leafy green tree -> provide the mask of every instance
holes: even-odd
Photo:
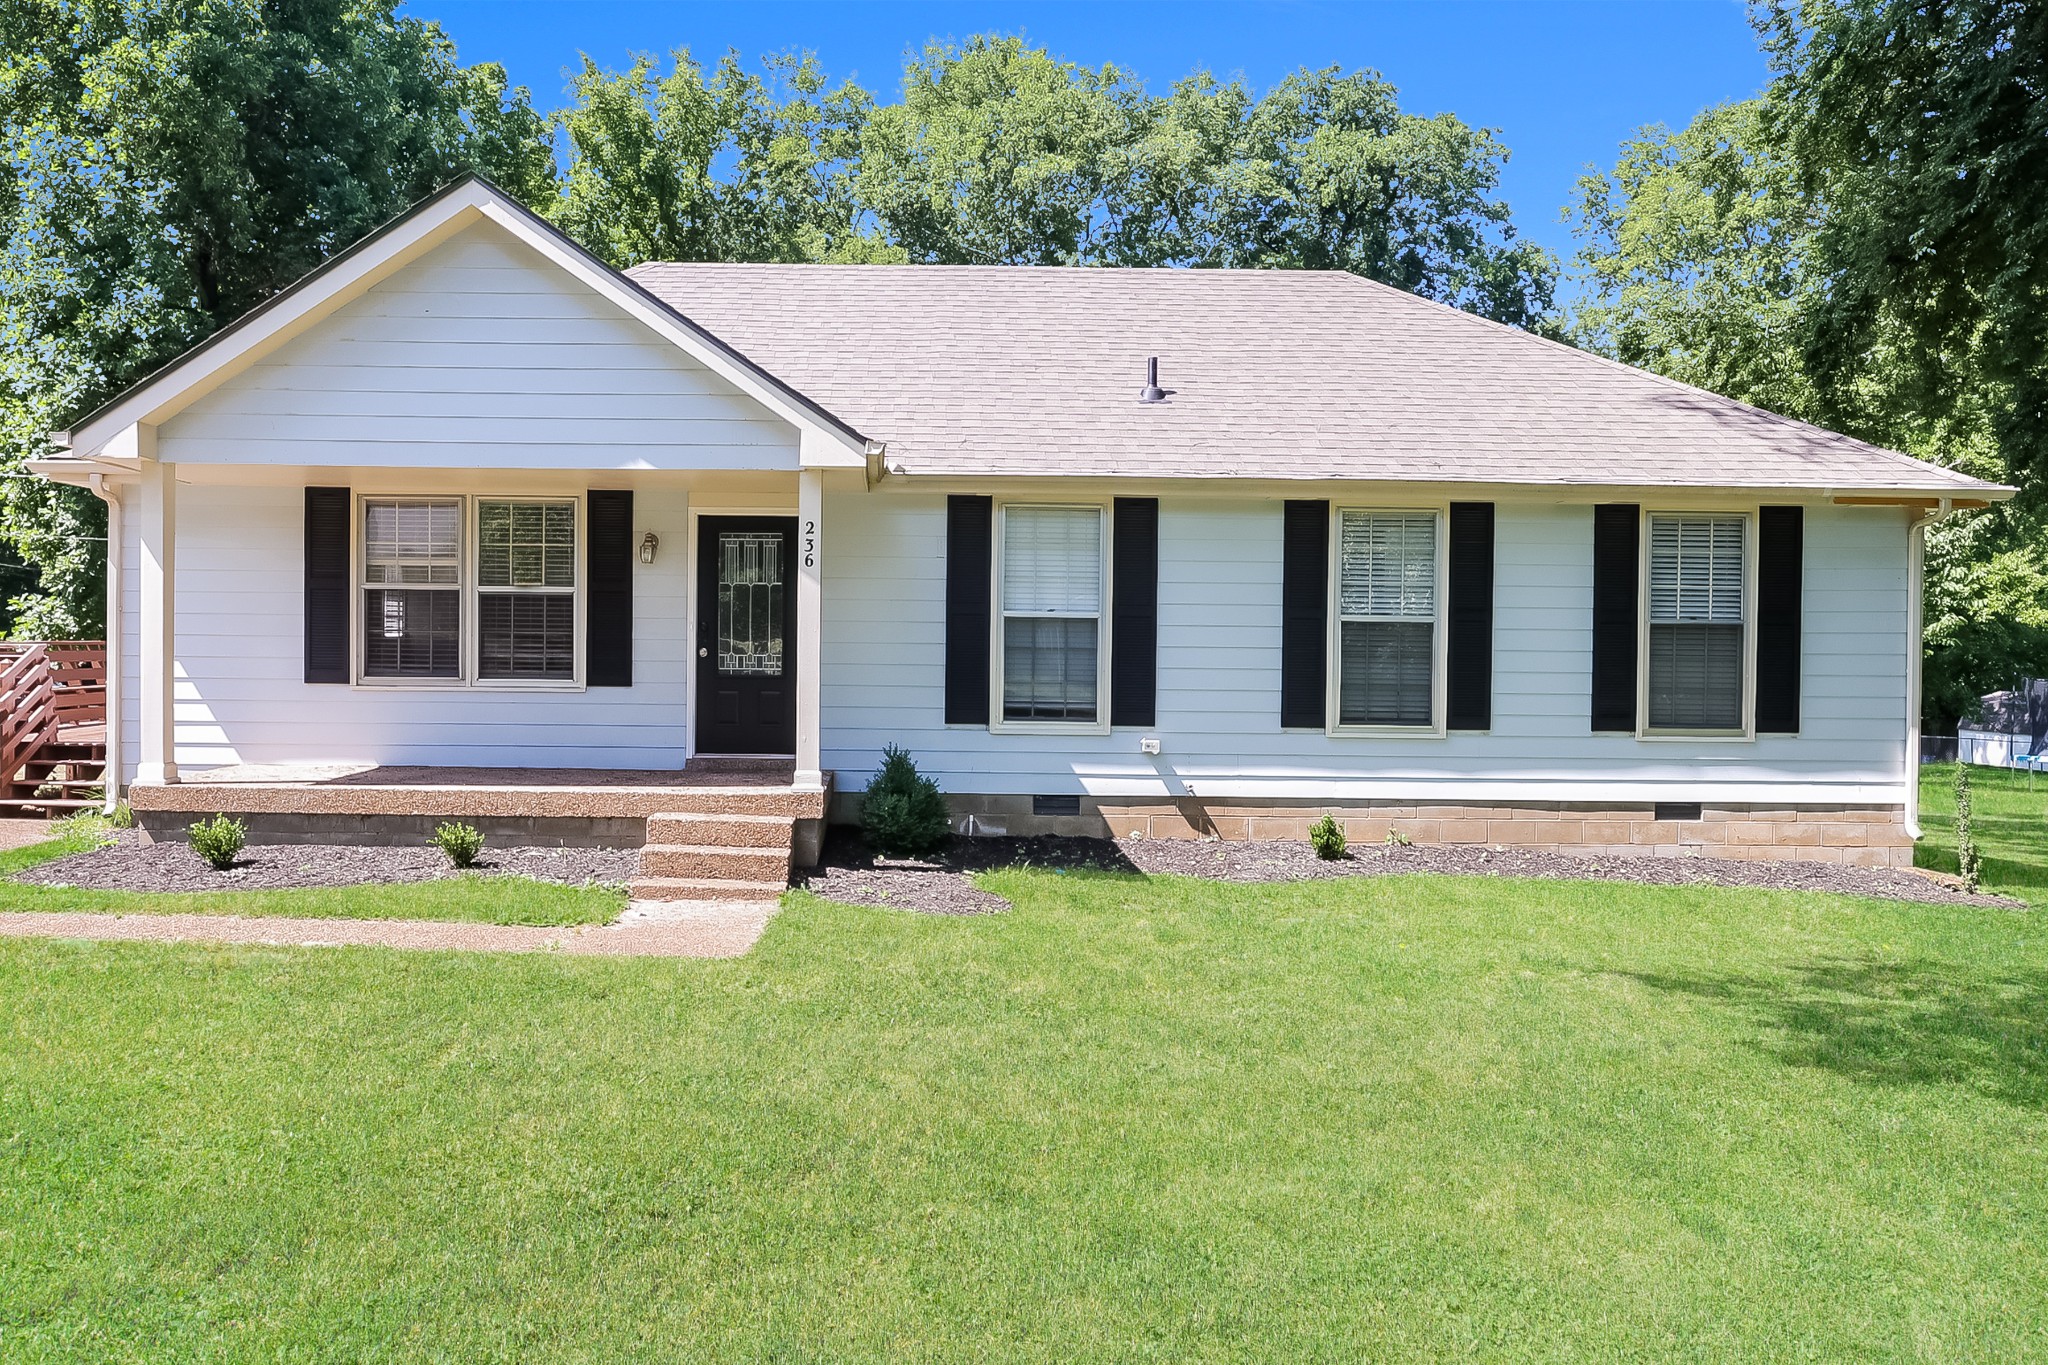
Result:
[[[1137,79],[1111,65],[1094,72],[1025,45],[1019,37],[975,37],[960,46],[934,43],[906,64],[900,103],[875,108],[864,134],[858,188],[862,205],[915,263],[1071,265],[1097,262],[1119,180],[1125,177],[1129,151],[1147,126],[1151,105]]]
[[[1196,72],[1159,98],[1121,68],[1086,69],[1013,38],[976,37],[961,45],[933,44],[906,68],[902,103],[876,108],[864,136],[858,189],[862,204],[912,260],[945,263],[1176,265],[1347,270],[1521,326],[1543,326],[1552,306],[1557,266],[1545,251],[1518,239],[1496,189],[1507,151],[1489,130],[1474,130],[1449,114],[1428,118],[1401,112],[1396,89],[1371,71],[1302,70],[1255,100],[1243,84]]]
[[[831,88],[811,55],[769,57],[760,76],[746,70],[736,53],[728,53],[708,75],[686,50],[678,50],[668,75],[658,74],[654,57],[642,54],[623,72],[606,71],[586,57],[574,86],[575,104],[557,115],[571,158],[563,196],[553,210],[558,224],[589,249],[621,269],[648,260],[729,261],[861,261],[893,258],[883,244],[858,228],[852,180],[873,98],[850,82]]]
[[[1344,270],[1522,327],[1542,326],[1552,306],[1557,267],[1547,252],[1517,238],[1506,201],[1494,197],[1508,152],[1491,130],[1471,128],[1450,113],[1427,117],[1402,112],[1396,89],[1373,71],[1344,72],[1335,67],[1293,73],[1251,107],[1241,138],[1241,163],[1215,229],[1210,264]]]
[[[1833,206],[1812,242],[1812,268],[1828,285],[1805,317],[1807,364],[1829,409],[1854,415],[1872,351],[1886,351],[1888,400],[1919,426],[1969,426],[1984,417],[2007,470],[2036,503],[2048,492],[2048,95],[2048,7],[2031,0],[1773,0],[1756,14],[1776,71],[1774,97],[1785,113],[1783,137],[1812,191]]]
[[[0,242],[0,466],[8,473],[47,449],[46,436],[298,278],[336,251],[464,170],[478,170],[532,203],[552,198],[554,169],[544,121],[496,66],[461,67],[437,25],[400,16],[392,0],[11,0],[0,6],[0,133],[8,174]],[[0,479],[0,534],[41,570],[42,590],[16,600],[16,634],[96,634],[102,613],[103,509],[90,496],[27,479]]]
[[[1571,315],[1567,334],[1587,349],[1788,415],[1811,415],[1818,406],[1803,364],[1803,320],[1814,291],[1804,260],[1820,213],[1803,188],[1800,169],[1768,136],[1765,102],[1754,100],[1708,108],[1677,133],[1661,125],[1647,126],[1623,144],[1614,170],[1582,175],[1568,217],[1581,246],[1575,263],[1587,290]]]

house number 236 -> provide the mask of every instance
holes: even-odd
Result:
[[[815,520],[806,520],[803,525],[802,566],[806,568],[816,567],[817,528]]]

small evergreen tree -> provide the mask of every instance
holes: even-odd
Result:
[[[1345,856],[1347,841],[1341,825],[1327,812],[1322,818],[1309,828],[1309,839],[1318,857],[1324,860],[1337,860]]]
[[[885,747],[883,762],[865,790],[862,809],[864,830],[869,844],[878,852],[888,856],[920,856],[940,849],[952,834],[947,803],[935,782],[919,773],[908,752],[895,744]]]

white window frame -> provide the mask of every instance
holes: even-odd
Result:
[[[1111,732],[1109,690],[1113,591],[1111,542],[1113,530],[1111,504],[1102,500],[1056,501],[1021,499],[996,502],[990,605],[990,733],[1008,733],[1105,735]],[[1097,612],[1096,720],[1090,721],[1007,719],[1004,714],[1005,645],[1006,641],[1003,585],[1008,517],[1010,509],[1093,510],[1099,518],[1100,594]]]
[[[1757,629],[1758,516],[1756,507],[1643,507],[1639,523],[1639,575],[1637,589],[1637,739],[1649,741],[1714,742],[1742,743],[1755,741],[1755,716]],[[1738,517],[1743,521],[1743,647],[1740,673],[1741,697],[1741,725],[1733,729],[1652,727],[1649,714],[1651,605],[1650,600],[1652,518],[1665,517],[1703,516]]]
[[[1326,571],[1326,733],[1332,737],[1443,738],[1446,731],[1447,665],[1446,611],[1448,586],[1447,538],[1448,502],[1399,506],[1365,505],[1339,505],[1331,503],[1327,535],[1329,544]],[[1432,637],[1431,721],[1425,725],[1341,724],[1341,634],[1343,619],[1341,599],[1342,517],[1347,514],[1406,516],[1429,513],[1434,519],[1434,585]]]
[[[350,557],[353,589],[350,610],[351,688],[368,691],[432,691],[581,692],[586,688],[587,558],[586,500],[582,492],[491,494],[424,489],[374,490],[358,491],[352,498]],[[480,504],[487,502],[549,502],[573,504],[575,522],[574,661],[571,679],[485,678],[480,676],[480,578]],[[368,503],[387,501],[453,501],[460,507],[461,537],[457,574],[459,649],[458,675],[452,678],[372,677],[364,673],[364,593],[371,586],[365,582],[364,512]]]

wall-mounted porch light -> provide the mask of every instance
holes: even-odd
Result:
[[[651,530],[645,533],[639,547],[639,559],[644,564],[650,565],[655,562],[659,541],[657,535]]]

